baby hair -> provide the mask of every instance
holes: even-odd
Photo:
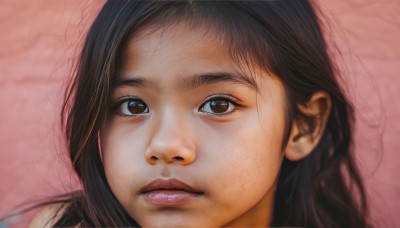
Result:
[[[287,145],[292,124],[298,122],[301,134],[308,134],[315,129],[319,116],[304,114],[298,105],[305,105],[314,93],[322,91],[328,94],[331,100],[330,114],[318,144],[308,156],[298,161],[283,159],[277,183],[271,226],[332,227],[367,227],[367,202],[362,180],[354,160],[352,147],[353,111],[351,104],[345,96],[338,81],[338,72],[329,55],[316,2],[307,0],[235,1],[145,1],[107,0],[88,33],[76,69],[75,76],[67,91],[62,112],[63,121],[70,159],[82,185],[82,191],[76,192],[63,199],[65,205],[54,226],[140,226],[126,211],[114,195],[107,181],[99,149],[99,133],[110,112],[112,90],[125,62],[124,53],[130,40],[140,31],[146,28],[152,31],[167,30],[178,24],[183,24],[190,30],[201,29],[217,38],[215,42],[228,47],[230,59],[242,67],[258,67],[278,77],[284,85],[286,96],[286,124],[282,149]]]

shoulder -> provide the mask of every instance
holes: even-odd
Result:
[[[36,228],[53,227],[54,223],[59,219],[62,214],[64,210],[64,205],[66,204],[58,203],[57,204],[53,204],[49,205],[38,211],[34,218],[32,220],[29,226],[29,228]]]

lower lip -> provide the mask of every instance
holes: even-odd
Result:
[[[189,191],[181,190],[152,190],[154,191],[147,192],[143,194],[146,200],[147,200],[154,204],[168,206],[179,205],[187,203],[193,200],[197,197],[201,195],[201,193],[187,192]]]

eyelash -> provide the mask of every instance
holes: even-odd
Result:
[[[224,94],[216,94],[209,96],[200,106],[198,110],[197,111],[216,116],[225,116],[230,114],[234,112],[238,108],[242,107],[237,99],[230,95]],[[114,112],[115,112],[119,115],[127,117],[134,117],[148,113],[149,113],[149,109],[147,105],[144,101],[137,97],[131,96],[127,96],[121,98],[116,101],[112,108]],[[204,107],[208,104],[209,106],[211,101],[221,101],[228,102],[228,107],[229,111],[221,113],[216,113],[204,111]],[[124,104],[128,102],[133,102],[135,101],[141,103],[145,105],[145,109],[142,113],[136,114],[124,114],[122,110]],[[129,107],[124,107],[127,108]]]

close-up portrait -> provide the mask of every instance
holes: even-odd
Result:
[[[400,101],[400,0],[176,0],[0,0],[0,228],[29,227],[232,227],[386,228],[400,227],[400,182],[397,176],[400,172]]]

